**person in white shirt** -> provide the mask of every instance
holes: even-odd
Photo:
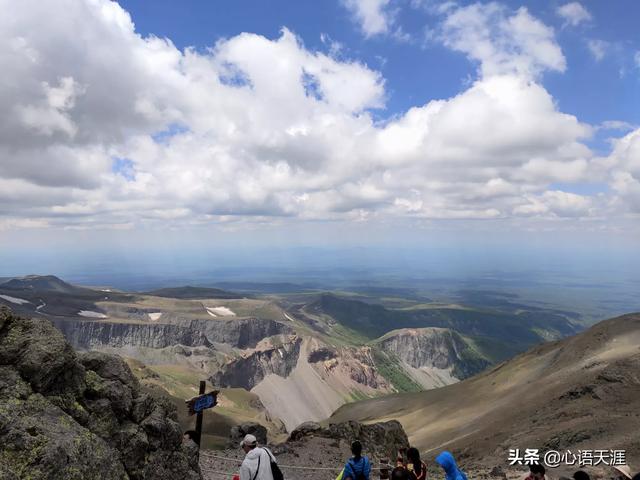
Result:
[[[240,445],[246,454],[240,469],[240,480],[273,480],[271,468],[271,461],[275,461],[273,454],[263,447],[258,447],[257,440],[255,435],[247,434],[241,442]]]

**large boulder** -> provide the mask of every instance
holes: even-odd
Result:
[[[332,438],[341,438],[351,440],[360,440],[369,450],[373,452],[379,457],[395,458],[399,449],[407,449],[409,445],[408,437],[401,424],[395,420],[369,424],[364,424],[354,421],[329,425],[328,429],[328,435]]]
[[[263,445],[267,445],[267,428],[256,422],[247,422],[233,427],[232,427],[230,432],[229,445],[230,448],[237,448],[245,435],[250,434],[255,436],[259,444]]]
[[[143,393],[137,381],[123,360],[115,356],[98,353],[76,354],[58,330],[48,320],[19,318],[4,308],[0,313],[0,449],[0,480],[22,478],[39,479],[162,480],[184,479],[196,480],[201,478],[196,455],[183,445],[175,408],[166,400]]]
[[[299,442],[311,437],[322,437],[350,443],[355,440],[360,440],[368,451],[380,458],[386,457],[392,459],[396,457],[399,449],[405,449],[409,447],[408,437],[402,426],[398,421],[392,421],[369,424],[364,424],[352,421],[324,426],[314,422],[303,423],[291,432],[287,442]]]
[[[295,441],[303,439],[303,438],[312,436],[318,433],[323,437],[324,432],[322,427],[318,422],[309,421],[301,424],[293,430],[291,432],[289,436],[289,441]]]

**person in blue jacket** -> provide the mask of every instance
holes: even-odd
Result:
[[[448,451],[444,451],[437,456],[436,461],[443,469],[446,474],[446,480],[467,480],[466,476],[458,467],[456,463],[452,454]]]
[[[343,480],[370,480],[370,475],[371,467],[370,462],[367,456],[362,456],[362,445],[360,441],[357,440],[352,443],[351,449],[353,457],[349,459],[345,465],[343,473]]]

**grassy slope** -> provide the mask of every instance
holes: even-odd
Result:
[[[243,389],[235,388],[222,390],[219,396],[219,405],[205,413],[203,425],[203,448],[221,448],[225,446],[228,439],[230,430],[233,426],[246,421],[256,421],[268,427],[272,436],[278,439],[281,426],[268,420],[257,396]],[[182,366],[172,365],[157,365],[147,366],[136,360],[128,358],[127,362],[136,376],[144,387],[166,396],[176,405],[180,424],[184,430],[193,429],[195,425],[195,417],[188,416],[184,401],[198,394],[197,386],[202,378],[202,373]]]
[[[430,456],[445,448],[463,452],[467,462],[472,460],[489,465],[504,461],[509,447],[526,445],[531,448],[579,449],[632,447],[638,452],[637,431],[640,426],[638,403],[640,391],[637,374],[640,357],[640,315],[634,314],[604,322],[582,334],[567,339],[538,346],[487,372],[451,386],[425,392],[396,395],[343,406],[330,419],[333,423],[351,419],[368,422],[396,419],[403,423],[412,443]]]
[[[395,356],[382,351],[375,347],[372,351],[373,351],[374,360],[379,374],[386,378],[399,392],[415,392],[423,390],[420,384],[419,384],[408,375],[401,365],[399,360]]]

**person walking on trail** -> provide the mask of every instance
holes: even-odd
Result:
[[[391,473],[391,480],[410,480],[409,475],[409,473],[405,467],[401,466],[396,466]]]
[[[529,467],[530,472],[525,478],[525,480],[546,480],[546,470],[544,466],[540,464],[531,464]]]
[[[467,480],[467,476],[459,469],[452,454],[448,451],[444,451],[436,457],[436,462],[442,467],[445,472],[446,476],[446,480]]]
[[[342,480],[370,480],[371,465],[368,457],[362,455],[362,446],[361,442],[356,440],[352,444],[351,449],[353,456],[346,463],[342,475]]]
[[[578,470],[572,475],[573,480],[590,480],[590,477],[587,472],[586,472],[582,470]]]
[[[274,480],[270,463],[275,462],[275,458],[269,450],[263,447],[258,448],[257,440],[254,435],[249,434],[244,437],[240,444],[246,455],[240,468],[240,480]]]
[[[419,451],[416,448],[412,447],[406,451],[407,460],[404,460],[404,449],[399,450],[396,463],[397,468],[402,468],[406,470],[408,480],[427,480],[427,468],[425,463],[421,460]]]
[[[614,466],[613,465],[614,475],[613,479],[618,480],[631,480],[633,476],[630,467],[627,465],[618,465]]]

